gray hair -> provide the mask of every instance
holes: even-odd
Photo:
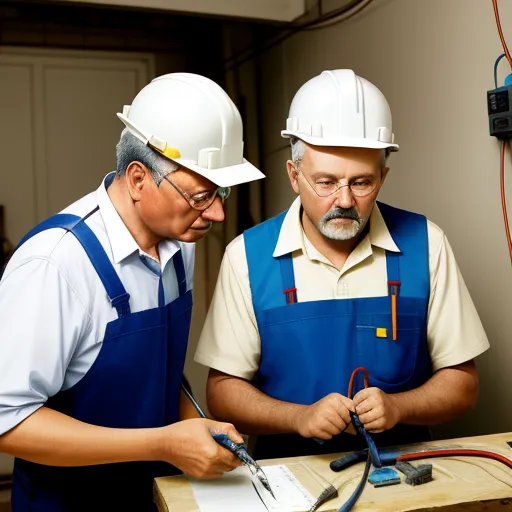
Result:
[[[147,146],[129,131],[125,128],[116,147],[117,161],[116,177],[124,176],[130,163],[135,161],[139,162],[148,168],[157,186],[159,186],[165,176],[179,168],[178,164],[161,155],[156,151]]]
[[[304,156],[305,147],[305,143],[300,139],[296,137],[291,137],[290,141],[291,145],[292,160],[297,169],[300,170],[300,166]],[[390,154],[390,149],[383,149],[381,155],[380,166],[382,171],[386,167],[387,161]]]

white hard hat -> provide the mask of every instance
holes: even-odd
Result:
[[[304,84],[298,91],[292,101],[285,129],[280,133],[285,138],[296,137],[311,145],[360,147],[398,151],[399,147],[394,141],[391,112],[388,103],[380,90],[367,80],[356,75],[352,70],[340,69],[341,70],[324,71]]]
[[[231,186],[266,177],[259,170],[243,158],[243,132],[241,116],[235,105],[224,90],[213,81],[200,75],[185,73],[172,73],[155,78],[138,93],[130,106],[124,106],[123,113],[117,114],[129,131],[141,141],[182,166],[199,174],[221,187]]]

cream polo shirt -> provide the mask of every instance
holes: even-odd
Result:
[[[399,252],[376,204],[371,215],[369,232],[351,253],[340,271],[313,246],[304,233],[300,217],[301,205],[298,197],[285,216],[273,256],[292,253],[298,302],[383,296],[388,295],[387,282],[386,250]],[[242,234],[228,245],[223,258],[213,298],[195,355],[196,362],[234,376],[251,380],[258,369],[260,358],[260,339],[252,302],[244,240]],[[430,278],[430,294],[428,312],[427,338],[434,371],[471,360],[489,348],[489,343],[478,315],[458,267],[453,252],[443,231],[433,223],[427,220]]]

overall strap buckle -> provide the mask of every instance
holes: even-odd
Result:
[[[124,316],[130,312],[129,305],[130,294],[126,292],[122,294],[115,297],[111,299],[111,305],[117,309],[118,316]]]
[[[286,303],[289,304],[295,304],[298,302],[297,297],[297,288],[293,287],[294,288],[290,288],[283,290],[283,292],[286,297]]]

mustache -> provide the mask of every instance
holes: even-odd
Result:
[[[336,207],[336,208],[326,213],[322,220],[325,222],[338,218],[343,219],[348,219],[353,220],[360,223],[361,219],[360,217],[354,208],[344,209],[346,208]]]
[[[204,225],[199,226],[195,226],[194,229],[201,230],[207,229],[210,230],[213,224],[213,222],[212,221],[208,221],[208,223]]]

